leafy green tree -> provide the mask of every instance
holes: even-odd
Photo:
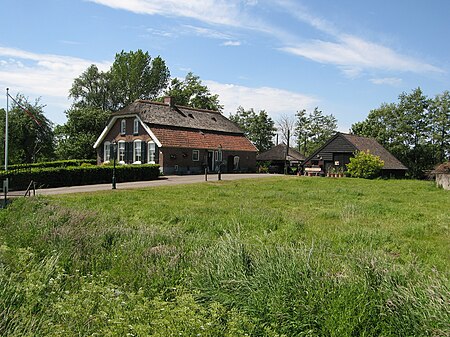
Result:
[[[74,98],[74,107],[89,107],[97,109],[108,110],[114,111],[120,109],[138,99],[155,99],[166,87],[170,77],[170,73],[163,59],[159,56],[153,59],[148,53],[141,50],[126,52],[123,51],[115,55],[115,60],[109,71],[105,72],[99,71],[96,65],[92,65],[85,70],[79,77],[75,79],[69,92],[69,97]]]
[[[120,109],[138,99],[156,99],[165,87],[166,87],[170,77],[170,73],[163,59],[158,56],[152,60],[148,52],[144,52],[140,49],[135,52],[132,51],[128,52],[123,51],[115,55],[115,60],[109,72],[110,76],[110,89],[113,110]]]
[[[213,95],[205,84],[204,86],[199,78],[190,71],[182,81],[176,78],[172,79],[168,88],[163,95],[172,97],[175,104],[200,109],[205,109],[217,111],[222,111],[223,107],[219,101],[219,97],[217,94]]]
[[[350,158],[350,163],[347,164],[347,171],[350,176],[355,178],[359,178],[372,179],[380,176],[384,163],[378,156],[373,155],[368,151],[358,151],[354,157]]]
[[[298,111],[296,115],[295,132],[297,139],[297,144],[300,151],[307,155],[310,154],[325,143],[337,130],[337,120],[332,114],[328,115],[324,115],[322,111],[315,107],[311,113],[307,114],[305,110]]]
[[[54,158],[54,136],[51,121],[45,117],[43,109],[45,105],[40,104],[40,99],[37,99],[32,105],[25,96],[18,94],[15,99],[18,105],[13,101],[8,116],[8,164],[22,164],[50,160]],[[5,110],[0,110],[0,129],[5,130]],[[2,154],[4,154],[5,135],[2,131],[1,150]],[[4,164],[4,155],[1,160],[3,166]],[[26,111],[21,108],[22,106]]]
[[[431,137],[436,150],[435,151],[435,156],[437,163],[443,163],[450,155],[450,95],[449,91],[444,91],[442,94],[438,95],[432,100],[430,108],[431,132]]]
[[[103,130],[110,115],[109,112],[101,109],[88,107],[74,107],[66,111],[67,121],[64,125],[55,127],[56,143],[56,154],[59,159],[96,159],[96,154],[95,149],[93,149],[93,145]]]
[[[375,138],[396,157],[410,169],[410,175],[415,178],[422,178],[425,171],[433,168],[436,164],[444,159],[450,152],[450,128],[449,95],[447,91],[431,100],[418,88],[409,93],[402,93],[399,97],[398,103],[382,104],[380,108],[372,110],[364,121],[353,124],[351,129],[352,133]]]
[[[111,99],[112,93],[110,93],[110,86],[109,80],[110,76],[108,72],[99,71],[97,65],[90,65],[79,77],[75,79],[69,92],[69,97],[74,98],[74,107],[80,107],[78,108],[88,107],[105,110],[109,110],[113,109]]]
[[[239,107],[235,115],[231,114],[230,119],[243,129],[244,132],[249,139],[257,148],[261,152],[268,150],[274,145],[272,140],[275,134],[276,129],[275,127],[275,123],[263,109],[258,114],[252,109],[246,111],[243,107]]]

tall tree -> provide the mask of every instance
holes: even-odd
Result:
[[[252,109],[246,111],[243,107],[239,107],[235,115],[231,114],[230,119],[242,128],[246,135],[257,148],[261,152],[265,151],[273,146],[273,139],[276,130],[274,121],[268,116],[267,112],[261,110],[258,114]]]
[[[171,96],[175,103],[175,104],[185,106],[201,109],[205,109],[217,111],[222,111],[223,107],[219,102],[219,98],[217,94],[213,95],[207,86],[202,84],[202,80],[191,72],[190,71],[182,81],[177,78],[172,79],[168,88],[163,95],[167,96]]]
[[[443,93],[438,95],[432,100],[430,108],[431,134],[432,140],[436,150],[435,157],[438,163],[442,163],[446,159],[450,159],[450,95],[449,91],[444,91]]]
[[[101,109],[88,107],[73,107],[66,112],[67,121],[64,125],[55,127],[56,145],[56,154],[59,159],[96,159],[96,152],[93,145],[105,126],[110,114],[109,112]]]
[[[165,61],[159,56],[152,60],[148,52],[144,52],[140,49],[135,52],[132,51],[128,52],[123,51],[117,54],[114,62],[110,70],[110,89],[113,94],[113,110],[120,109],[138,99],[155,99],[162,91],[166,87],[170,77],[169,69],[165,66]]]
[[[69,97],[74,98],[74,107],[89,107],[97,109],[108,110],[112,109],[111,96],[109,78],[110,77],[109,73],[100,71],[96,65],[91,65],[77,78],[75,79],[69,92]]]
[[[296,134],[298,141],[298,146],[303,145],[303,154],[309,155],[326,142],[337,130],[337,120],[332,114],[328,115],[324,115],[322,111],[315,107],[312,113],[306,114],[306,110],[298,111],[296,115]]]
[[[285,144],[289,144],[290,148],[294,144],[295,134],[295,120],[294,116],[290,116],[286,114],[281,114],[277,121],[278,131],[282,132],[281,133],[281,139]]]
[[[40,99],[36,99],[32,105],[25,96],[18,94],[13,102],[9,111],[8,126],[9,132],[8,143],[8,164],[24,164],[53,159],[54,155],[54,137],[50,120],[45,117],[43,110],[45,106],[40,103]],[[5,125],[5,110],[0,110],[0,129],[4,131]],[[4,153],[4,133],[2,132],[1,152]],[[4,164],[4,158],[1,158],[2,164]]]
[[[166,87],[170,77],[170,73],[163,59],[159,56],[153,59],[148,53],[141,50],[116,53],[115,60],[108,72],[99,71],[96,65],[92,65],[85,70],[79,77],[75,79],[69,92],[69,97],[74,98],[74,107],[88,107],[96,109],[109,110],[114,111],[120,109],[138,99],[155,99]]]

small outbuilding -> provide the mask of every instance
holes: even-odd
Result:
[[[433,173],[435,174],[436,180],[436,185],[446,190],[450,190],[450,160],[449,162],[438,165],[435,169]]]
[[[318,149],[307,158],[305,160],[303,165],[305,170],[312,169],[323,175],[332,170],[344,172],[347,169],[346,164],[350,163],[350,159],[356,151],[368,151],[372,154],[377,156],[384,161],[384,166],[382,169],[382,176],[387,177],[404,177],[408,169],[375,139],[368,137],[364,137],[351,134],[347,134],[338,132],[326,142],[323,146]]]
[[[256,159],[258,164],[269,163],[269,173],[283,173],[286,163],[290,169],[294,169],[293,168],[297,169],[301,167],[301,165],[305,159],[305,156],[295,149],[291,147],[287,151],[287,145],[282,143],[272,147],[268,150],[257,155]]]

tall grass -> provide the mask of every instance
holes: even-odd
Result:
[[[379,181],[281,178],[258,181],[225,182],[173,187],[17,200],[0,215],[0,335],[5,336],[179,336],[354,336],[446,336],[450,335],[449,231],[450,215],[448,211],[450,196],[426,183],[410,181]]]

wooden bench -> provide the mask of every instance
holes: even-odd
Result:
[[[312,176],[318,176],[320,175],[322,171],[320,167],[307,167],[304,169],[305,175]]]

